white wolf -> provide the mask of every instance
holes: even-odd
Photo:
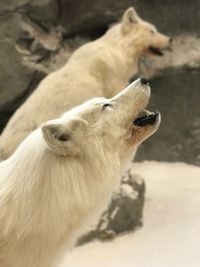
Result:
[[[145,109],[149,101],[150,95],[150,88],[146,80],[138,79],[117,95],[111,99],[97,98],[89,101],[67,112],[59,118],[46,123],[28,136],[10,158],[0,163],[0,267],[55,267],[65,250],[71,248],[79,236],[85,232],[92,223],[96,221],[107,206],[114,191],[119,186],[121,172],[125,168],[140,144],[158,129],[160,122],[160,113],[149,113],[139,118],[139,113]]]

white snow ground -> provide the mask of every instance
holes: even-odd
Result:
[[[145,178],[147,189],[144,213],[144,226],[136,232],[119,237],[111,242],[94,242],[75,249],[66,256],[62,267],[200,267],[200,168],[182,163],[170,163],[145,162],[134,164],[135,173],[141,174]]]

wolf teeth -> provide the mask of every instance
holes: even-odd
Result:
[[[153,113],[149,111],[146,109],[144,111],[145,115],[149,116],[153,114]]]

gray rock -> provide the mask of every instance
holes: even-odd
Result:
[[[200,100],[199,86],[200,82],[200,67],[191,67],[188,66],[184,67],[173,67],[160,71],[157,76],[154,77],[151,83],[153,97],[148,109],[153,110],[159,110],[162,115],[162,122],[159,131],[142,145],[136,156],[136,160],[145,160],[174,161],[181,161],[193,164],[200,164],[200,110],[199,106]]]
[[[46,27],[55,26],[59,23],[60,19],[59,1],[53,0],[8,0],[10,1],[5,0],[1,0],[0,5],[0,15],[3,15],[7,13],[21,13],[25,14],[30,18],[37,22],[39,24],[43,25],[43,27]]]
[[[1,60],[0,73],[0,133],[10,117],[14,112],[25,100],[35,88],[41,79],[47,74],[43,68],[36,64],[44,58],[49,57],[51,53],[56,51],[59,47],[62,37],[61,38],[62,33],[56,31],[56,28],[50,28],[59,21],[57,1],[51,0],[40,1],[36,0],[28,0],[8,1],[2,0],[0,3],[0,56]],[[45,31],[40,25],[49,27],[49,32]],[[30,53],[32,57],[30,61],[27,61],[25,55],[30,57]],[[38,20],[38,24],[34,23]]]
[[[142,160],[147,159],[151,160],[174,161],[182,161],[200,165],[200,156],[199,127],[200,118],[199,105],[200,97],[199,90],[200,78],[199,74],[200,68],[200,38],[190,35],[182,35],[175,38],[173,42],[172,51],[166,52],[164,57],[156,58],[144,58],[140,67],[140,75],[144,76],[151,80],[152,98],[150,102],[149,109],[160,110],[162,115],[162,122],[159,131],[142,145],[136,156],[136,160]]]
[[[142,225],[142,217],[144,200],[145,186],[143,179],[139,176],[133,173],[131,169],[122,177],[122,181],[119,192],[115,193],[110,204],[108,208],[102,215],[97,225],[87,234],[80,239],[78,243],[80,245],[94,239],[99,239],[104,240],[114,238],[116,235],[124,233],[128,231],[132,231],[136,229]]]
[[[3,126],[6,121],[18,106],[17,103],[29,90],[34,75],[34,71],[24,66],[22,62],[22,58],[15,48],[15,44],[22,32],[20,26],[20,14],[7,14],[0,17],[0,40],[1,38],[0,47],[0,56],[1,60],[0,71],[0,124]]]
[[[62,20],[67,33],[71,34],[73,33],[91,31],[98,28],[107,27],[107,25],[118,20],[126,8],[130,6],[134,6],[142,17],[143,18],[155,24],[163,32],[174,35],[184,32],[196,32],[200,33],[199,25],[200,21],[199,11],[200,7],[200,0],[193,0],[189,5],[187,1],[175,1],[169,0],[165,1],[161,0],[151,0],[153,1],[145,0],[125,0],[121,1],[117,0],[92,0],[94,1],[86,0],[61,0]]]
[[[48,30],[49,27],[56,26],[59,24],[60,20],[60,16],[59,1],[53,0],[27,0],[28,4],[24,5],[20,9],[20,11],[26,14],[27,16],[38,24],[44,27]]]

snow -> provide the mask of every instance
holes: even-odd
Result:
[[[200,267],[200,168],[194,166],[181,163],[170,163],[144,162],[142,163],[134,163],[134,167],[135,173],[142,175],[145,179],[147,188],[144,215],[144,226],[139,230],[134,233],[128,234],[117,238],[113,241],[103,243],[98,241],[76,248],[67,255],[61,267],[144,267]]]

